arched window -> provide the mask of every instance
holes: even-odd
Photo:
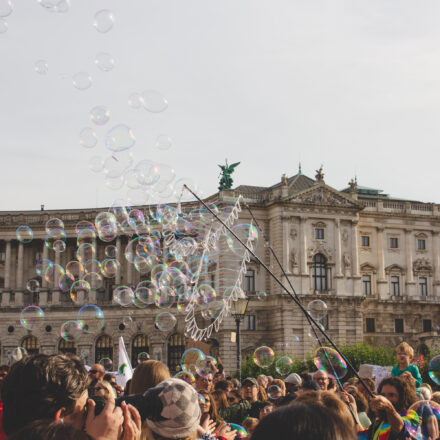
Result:
[[[65,354],[65,353],[69,353],[76,354],[77,350],[76,345],[73,341],[67,341],[63,339],[61,339],[58,345],[58,352]]]
[[[105,358],[109,358],[113,360],[113,348],[111,336],[103,335],[96,340],[95,349],[95,362],[99,362],[101,359]]]
[[[314,291],[327,291],[328,289],[327,276],[326,259],[323,254],[317,253],[319,254],[314,255],[313,260],[312,270],[313,286]]]
[[[136,335],[132,342],[131,361],[133,367],[135,367],[138,363],[138,362],[137,358],[140,353],[145,352],[149,353],[149,341],[148,336],[147,336],[143,334]]]
[[[39,352],[40,345],[38,340],[35,336],[29,335],[24,338],[21,345],[26,350],[29,355],[38,354]]]
[[[172,335],[169,339],[168,344],[168,366],[172,374],[174,374],[180,370],[180,363],[182,355],[185,350],[185,339],[183,335],[177,333]]]

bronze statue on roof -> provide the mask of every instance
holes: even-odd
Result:
[[[224,165],[217,165],[220,167],[222,171],[220,174],[221,178],[220,180],[218,189],[221,190],[227,190],[232,188],[233,180],[231,176],[234,171],[234,169],[241,163],[239,162],[229,165],[228,166],[227,159],[225,160],[226,164]]]

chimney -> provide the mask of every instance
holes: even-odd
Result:
[[[41,211],[44,211],[44,204],[41,204],[40,207]]]

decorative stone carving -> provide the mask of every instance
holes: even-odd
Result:
[[[341,236],[343,242],[346,243],[348,240],[349,234],[347,230],[348,229],[343,229]]]
[[[421,258],[416,260],[413,262],[413,270],[415,274],[422,272],[426,272],[431,273],[433,269],[433,267],[429,260],[425,258]]]
[[[305,193],[297,195],[296,197],[292,198],[293,202],[309,204],[324,205],[330,205],[342,207],[355,207],[355,203],[354,203],[343,196],[341,196],[323,187],[321,187]]]
[[[297,236],[297,232],[296,228],[292,226],[290,229],[290,238],[293,240],[295,240]]]
[[[351,261],[350,257],[346,252],[343,256],[342,261],[343,259],[343,265],[346,269],[347,268],[351,267]]]
[[[295,249],[291,249],[289,257],[290,257],[289,260],[291,271],[293,271],[294,267],[298,267],[297,254]]]
[[[325,256],[327,260],[331,261],[333,257],[333,251],[327,246],[325,242],[321,241],[317,241],[314,245],[308,248],[308,253],[307,251],[309,263],[313,260],[314,255],[320,253]]]
[[[321,164],[321,166],[316,172],[315,178],[317,183],[322,183],[324,182],[324,178],[323,167]]]

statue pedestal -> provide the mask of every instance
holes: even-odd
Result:
[[[236,197],[235,196],[234,190],[223,190],[219,191],[219,200],[226,201],[235,201]]]

